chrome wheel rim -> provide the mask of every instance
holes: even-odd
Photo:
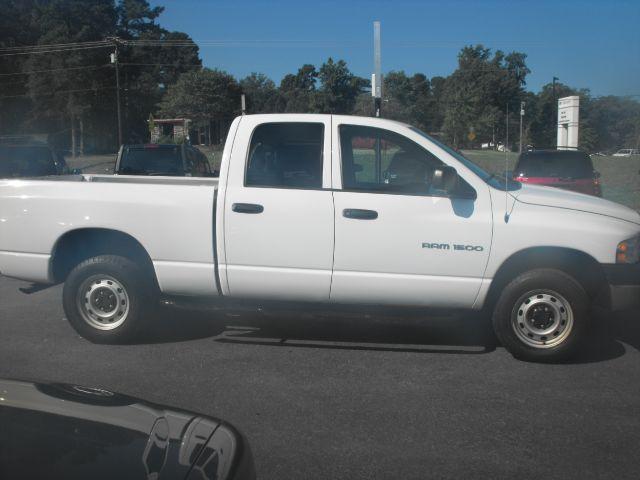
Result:
[[[568,301],[558,293],[550,290],[539,290],[526,293],[516,302],[511,318],[511,325],[517,337],[528,346],[540,349],[552,348],[564,342],[573,330],[574,318],[572,309]]]
[[[123,284],[115,278],[108,275],[101,274],[89,277],[83,282],[78,291],[77,300],[77,307],[84,321],[92,327],[101,330],[112,330],[119,327],[126,321],[129,311],[130,303],[127,291]]]

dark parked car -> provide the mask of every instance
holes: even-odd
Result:
[[[521,182],[562,188],[600,197],[602,194],[600,182],[600,175],[594,168],[590,156],[584,152],[575,150],[533,150],[521,154],[514,170],[513,179]]]
[[[118,154],[114,173],[122,175],[143,175],[208,177],[215,176],[205,155],[195,147],[184,144],[146,144],[144,145],[123,145]]]
[[[41,144],[21,144],[17,145],[0,145],[0,178],[13,178],[36,177],[55,175],[61,175],[70,173],[62,154],[57,152],[47,145]]]
[[[216,419],[147,402],[99,388],[65,384],[30,382],[0,379],[0,479],[119,479],[254,480],[255,476],[252,454],[245,439],[229,424]]]

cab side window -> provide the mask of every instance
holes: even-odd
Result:
[[[347,190],[355,190],[384,193],[398,193],[431,195],[437,193],[431,191],[431,182],[435,169],[443,165],[436,157],[409,139],[393,132],[376,128],[351,125],[340,125],[340,133],[343,187]]]
[[[303,123],[285,122],[262,124],[255,129],[251,140],[245,176],[245,185],[249,187],[311,188],[322,188],[323,148],[324,125],[319,123]]]

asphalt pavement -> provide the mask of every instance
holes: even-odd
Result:
[[[253,448],[259,479],[404,479],[451,478],[640,479],[640,311],[617,316],[598,312],[590,342],[577,360],[569,364],[547,365],[524,363],[514,359],[496,342],[480,316],[424,317],[414,315],[392,316],[389,312],[349,313],[262,311],[247,309],[201,312],[170,307],[157,317],[154,332],[138,344],[121,346],[93,345],[76,334],[63,317],[60,286],[26,295],[17,289],[28,284],[0,277],[0,377],[63,382],[96,386],[229,420],[245,434]]]

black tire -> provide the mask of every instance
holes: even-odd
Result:
[[[153,285],[150,279],[137,264],[126,258],[114,255],[101,255],[84,260],[71,271],[65,282],[63,292],[63,305],[66,316],[70,324],[82,337],[94,343],[105,344],[114,344],[129,343],[139,338],[154,312],[156,304]],[[98,305],[94,301],[103,301],[106,305],[104,311],[94,308]],[[113,316],[113,320],[99,318],[100,314]]]
[[[588,296],[581,284],[571,276],[561,271],[553,269],[535,269],[521,274],[511,281],[502,291],[495,306],[492,319],[494,330],[502,345],[517,359],[535,362],[563,362],[574,356],[586,337],[589,321],[589,301]],[[566,303],[569,308],[564,309]],[[539,334],[546,331],[550,333]]]

